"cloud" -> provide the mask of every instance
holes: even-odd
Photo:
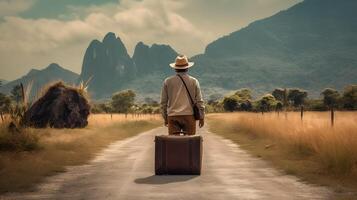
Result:
[[[28,9],[33,5],[34,1],[35,0],[0,0],[0,17],[6,16],[10,16],[15,15]]]
[[[145,0],[140,2],[124,1],[114,14],[110,15],[103,12],[94,12],[85,17],[83,20],[77,19],[66,21],[55,19],[25,19],[18,17],[4,17],[4,23],[0,23],[0,48],[10,47],[13,50],[32,52],[44,51],[74,42],[93,39],[96,37],[101,37],[109,31],[115,31],[124,41],[128,41],[128,47],[132,50],[137,41],[148,41],[149,43],[165,41],[179,48],[183,48],[180,44],[186,38],[189,40],[195,40],[201,43],[205,43],[205,34],[183,17],[172,11],[170,7],[163,1],[149,0]],[[177,37],[177,40],[168,40]]]
[[[180,53],[188,54],[190,56],[203,52],[206,45],[213,40],[221,36],[237,29],[262,16],[254,13],[260,13],[259,10],[264,10],[267,16],[282,7],[276,6],[282,1],[292,4],[299,0],[272,0],[273,6],[261,0],[223,0],[219,2],[207,0],[121,0],[116,4],[111,3],[86,7],[80,6],[67,6],[73,13],[72,18],[61,17],[54,19],[28,19],[17,16],[6,16],[0,24],[0,56],[1,74],[6,74],[6,78],[14,78],[27,72],[29,66],[43,67],[52,62],[58,62],[76,72],[80,72],[84,51],[92,39],[101,39],[109,31],[114,32],[122,39],[131,54],[135,46],[140,41],[149,44],[158,43],[169,44]],[[252,11],[254,5],[252,1],[258,4],[258,10]],[[24,3],[26,0],[13,0]],[[287,3],[280,4],[286,7]],[[8,5],[11,1],[6,1]]]
[[[81,63],[85,49],[92,39],[101,39],[107,32],[112,31],[116,33],[124,42],[131,54],[137,42],[142,41],[150,44],[155,43],[163,43],[170,44],[179,51],[191,54],[201,50],[205,44],[205,34],[183,17],[173,11],[172,4],[168,4],[164,1],[146,0],[140,2],[128,1],[124,0],[115,10],[109,13],[102,12],[104,8],[95,8],[91,7],[92,12],[82,19],[79,18],[70,20],[52,19],[26,19],[14,16],[4,18],[4,22],[0,24],[0,46],[1,74],[7,74],[12,77],[18,74],[25,74],[29,66],[44,67],[50,62],[59,62],[64,65],[70,66],[73,71],[80,72]],[[186,47],[193,45],[190,49]],[[48,59],[55,59],[51,61]]]
[[[1,38],[0,43],[0,51],[5,49],[8,51],[21,51],[29,53],[36,52],[47,51],[60,46],[70,44],[79,40],[88,39],[99,35],[97,31],[91,26],[85,22],[80,20],[66,21],[43,19],[36,20],[28,19],[24,19],[17,17],[5,17],[5,23],[0,24],[0,34]]]

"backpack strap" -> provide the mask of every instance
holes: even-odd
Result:
[[[178,74],[176,75],[180,78],[184,85],[188,94],[192,105],[194,105],[195,104],[191,95],[185,82],[182,77]]]

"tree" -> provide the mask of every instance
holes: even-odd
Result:
[[[330,108],[332,108],[338,105],[338,103],[340,96],[339,92],[337,90],[329,88],[327,88],[322,91],[321,95],[323,95],[323,99],[324,105]]]
[[[94,113],[110,113],[112,110],[111,105],[107,103],[99,103],[97,104],[93,104],[91,107],[91,112]]]
[[[286,94],[286,90],[281,88],[276,88],[272,93],[272,94],[275,98],[275,99],[279,101],[284,102],[284,99],[286,95],[285,92]]]
[[[276,106],[275,110],[278,112],[282,111],[283,109],[283,103],[280,101],[279,100],[276,104]]]
[[[147,114],[152,114],[154,110],[153,107],[149,106],[145,106],[147,107],[142,108],[142,113]]]
[[[353,110],[357,110],[357,85],[349,85],[344,89],[343,96],[343,104],[344,108]]]
[[[206,103],[205,110],[208,114],[209,113],[221,112],[225,110],[223,105],[223,101],[209,101],[207,105]]]
[[[22,99],[22,90],[21,85],[15,85],[11,91],[11,98],[17,103],[19,103]]]
[[[241,110],[246,111],[251,111],[253,107],[252,104],[253,103],[249,100],[246,101],[242,103],[241,104],[240,106]]]
[[[115,112],[124,113],[128,113],[131,107],[132,106],[134,105],[134,101],[136,96],[135,92],[131,90],[126,90],[124,91],[123,91],[113,94],[111,103],[113,108]]]
[[[288,93],[288,100],[294,103],[292,104],[296,107],[303,105],[306,98],[307,98],[308,94],[306,91],[299,89],[290,89]]]
[[[252,100],[252,94],[251,90],[247,88],[244,88],[239,90],[233,95],[236,95],[241,102],[244,102],[248,100]]]
[[[225,97],[223,101],[223,106],[225,111],[227,111],[232,112],[237,110],[239,106],[237,99],[232,96],[228,97]]]
[[[263,96],[262,95],[261,99],[258,100],[258,106],[261,111],[269,111],[274,107],[276,106],[277,102],[274,96],[270,94],[267,94]]]

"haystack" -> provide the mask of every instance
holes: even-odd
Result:
[[[51,127],[56,128],[82,128],[88,125],[88,118],[90,111],[90,106],[88,101],[85,96],[79,89],[67,86],[61,82],[58,82],[49,87],[47,91],[43,96],[39,99],[26,111],[24,116],[23,123],[28,126],[39,128]]]

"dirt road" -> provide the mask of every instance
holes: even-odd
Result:
[[[203,170],[201,176],[153,176],[154,154],[154,135],[167,133],[165,128],[158,128],[139,135],[113,144],[87,165],[68,168],[68,172],[51,177],[34,192],[25,194],[13,194],[3,199],[82,199],[86,200],[119,199],[137,200],[144,199],[192,199],[197,200],[202,199],[206,200],[231,199],[328,199],[330,192],[325,188],[309,185],[292,176],[285,175],[272,168],[262,160],[250,156],[233,143],[209,132],[205,128],[198,131],[204,138]]]

